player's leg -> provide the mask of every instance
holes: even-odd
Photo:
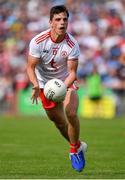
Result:
[[[47,116],[48,114],[49,119],[53,121],[58,129],[59,129],[60,133],[65,137],[65,139],[69,141],[68,130],[67,132],[68,125],[65,114],[64,112],[62,103],[59,103],[56,105],[57,106],[49,110],[46,110]]]
[[[61,103],[56,103],[47,99],[44,94],[43,91],[43,89],[41,89],[40,94],[40,98],[43,106],[45,110],[47,115],[48,115],[49,119],[54,122],[56,126],[64,137],[69,141],[68,133],[67,128],[67,122],[66,117],[64,111],[63,104]]]
[[[61,103],[55,103],[46,99],[45,95],[44,94],[42,89],[40,93],[40,98],[42,102],[43,106],[44,107],[49,118],[51,120],[55,123],[56,127],[60,130],[61,134],[72,144],[76,144],[78,142],[79,138],[79,122],[78,118],[76,114],[77,114],[78,102],[78,97],[76,91],[72,89],[69,89],[67,92],[65,100],[63,104]],[[67,116],[67,118],[66,119],[65,112]],[[65,111],[64,113],[64,109],[65,107]],[[67,120],[68,118],[68,122]]]
[[[56,126],[60,131],[63,136],[71,143],[69,144],[75,147],[76,144],[78,152],[76,153],[70,153],[71,163],[72,161],[72,167],[78,171],[80,171],[83,169],[85,162],[84,160],[83,149],[84,148],[82,144],[81,145],[79,140],[78,142],[79,136],[79,123],[78,119],[76,115],[78,103],[78,98],[76,92],[71,90],[67,91],[66,100],[65,102],[64,100],[64,105],[61,103],[55,103],[46,99],[44,95],[43,90],[41,90],[40,94],[40,98],[44,107],[49,118],[50,119],[54,122]],[[72,107],[70,104],[70,103],[74,104],[73,111],[70,111]],[[68,118],[67,119],[64,110],[64,106],[66,109],[66,113]],[[75,145],[74,142],[77,142]],[[72,99],[73,101],[70,100]],[[75,104],[74,102],[75,99]]]
[[[64,103],[65,112],[67,117],[68,123],[68,134],[70,141],[70,158],[72,166],[74,169],[80,172],[84,167],[85,165],[84,150],[86,148],[85,146],[86,144],[81,143],[79,139],[80,129],[80,125],[79,120],[77,115],[78,105],[78,96],[76,90],[70,88],[67,92]]]
[[[62,103],[57,103],[55,107],[49,109],[45,109],[47,114],[49,118],[50,119],[54,122],[56,126],[60,131],[63,136],[70,141],[71,144],[75,144],[79,142],[79,132],[80,128],[79,121],[77,116],[78,102],[78,98],[76,90],[70,89],[67,92],[65,100],[62,106]],[[64,111],[65,108],[65,113]],[[64,109],[63,107],[64,105]],[[65,114],[66,112],[66,116]]]
[[[68,122],[68,133],[70,141],[70,143],[75,144],[79,141],[80,127],[79,120],[77,115],[78,105],[78,96],[76,90],[72,89],[69,88],[66,95],[64,103],[64,107]]]

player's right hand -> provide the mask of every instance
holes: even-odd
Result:
[[[40,91],[39,87],[33,87],[32,90],[32,96],[31,97],[32,103],[33,105],[35,101],[37,105],[38,104],[38,100]]]

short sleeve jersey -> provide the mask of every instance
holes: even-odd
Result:
[[[39,84],[40,88],[43,88],[45,83],[49,80],[53,78],[58,78],[64,81],[68,75],[67,62],[69,60],[77,60],[79,56],[80,53],[79,46],[76,40],[68,33],[67,32],[63,40],[59,43],[55,43],[52,39],[50,35],[50,29],[47,30],[35,36],[31,41],[29,47],[29,55],[30,55],[37,58],[39,62],[35,69],[35,71]]]

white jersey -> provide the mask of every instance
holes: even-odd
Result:
[[[68,33],[66,34],[64,39],[59,43],[55,43],[52,39],[50,35],[50,29],[47,30],[37,35],[31,40],[29,48],[29,54],[34,57],[38,58],[39,62],[40,61],[38,65],[36,67],[35,71],[38,81],[40,88],[43,88],[45,83],[49,80],[53,78],[58,78],[64,81],[68,75],[67,64],[67,60],[74,60],[78,59],[80,53],[79,46],[76,40]]]

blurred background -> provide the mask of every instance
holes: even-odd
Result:
[[[30,40],[37,34],[45,30],[49,27],[49,11],[52,6],[62,4],[66,5],[70,14],[68,30],[77,40],[80,46],[81,54],[79,60],[78,73],[77,71],[79,85],[80,87],[78,93],[80,98],[79,115],[83,117],[91,118],[96,117],[110,119],[117,116],[125,116],[125,0],[119,0],[107,1],[103,0],[99,1],[79,0],[34,0],[24,0],[20,1],[12,0],[0,0],[0,114],[36,114],[40,113],[44,114],[44,109],[41,110],[41,104],[37,106],[31,104],[30,98],[31,94],[31,87],[26,72],[28,48]]]

